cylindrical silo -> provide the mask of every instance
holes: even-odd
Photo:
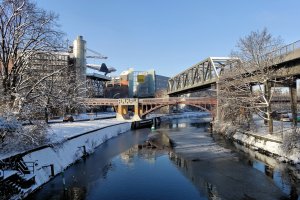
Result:
[[[75,66],[76,70],[76,78],[77,84],[82,84],[82,87],[85,91],[86,85],[86,41],[82,39],[84,38],[82,36],[78,36],[76,40],[74,40],[73,45],[73,53],[76,60]],[[83,96],[85,96],[85,94],[83,91]]]

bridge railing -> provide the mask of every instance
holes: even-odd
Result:
[[[216,98],[210,97],[169,97],[165,98],[156,98],[142,99],[138,99],[138,103],[141,104],[145,105],[164,104],[178,104],[182,103],[199,104],[216,104]],[[86,98],[85,100],[84,98],[84,103],[91,106],[102,105],[116,106],[119,105],[119,99],[115,99],[97,98]],[[130,105],[132,104],[127,104]]]
[[[86,98],[85,100],[84,98],[84,103],[88,105],[118,105],[118,99],[114,99],[102,98]]]
[[[297,41],[282,47],[280,49],[276,50],[275,51],[275,55],[278,55],[279,56],[288,54],[294,52],[295,50],[300,48],[300,40]]]
[[[146,105],[147,103],[148,105],[153,104],[165,104],[182,103],[187,103],[187,102],[191,103],[200,104],[198,103],[209,104],[216,104],[216,100],[215,98],[207,97],[200,97],[202,98],[196,97],[170,97],[168,98],[161,98],[145,99],[141,99],[140,98],[139,103]]]
[[[170,97],[168,98],[161,98],[145,99],[139,99],[139,103],[146,104],[159,104],[171,102],[174,102],[178,101],[178,97]]]

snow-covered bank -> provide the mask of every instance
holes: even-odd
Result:
[[[107,119],[103,120],[81,121],[62,123],[60,123],[50,124],[46,133],[47,140],[48,142],[41,145],[44,146],[51,145],[55,143],[61,143],[68,139],[69,138],[91,131],[105,127],[121,123],[115,119]],[[24,147],[25,146],[15,146],[17,145],[12,143],[7,145],[6,145],[4,149],[0,152],[0,160],[1,160],[14,156],[18,154],[26,153],[26,152],[31,150],[32,149],[37,148],[40,146],[36,146],[28,145]]]
[[[244,145],[246,147],[262,153],[266,155],[271,156],[283,162],[288,162],[294,164],[300,164],[300,155],[299,148],[293,144],[287,144],[286,140],[287,141],[293,134],[291,127],[286,125],[279,132],[277,126],[275,126],[275,130],[273,134],[267,134],[267,128],[262,126],[254,131],[248,131],[245,129],[240,128],[224,123],[218,123],[214,125],[213,129],[215,133],[224,135],[228,138],[233,140],[240,144]],[[292,146],[290,150],[287,150],[286,145]]]
[[[38,188],[42,185],[49,181],[52,177],[62,172],[69,166],[78,160],[86,154],[84,153],[91,153],[101,144],[109,139],[118,135],[131,129],[131,123],[124,122],[122,123],[114,121],[108,120],[112,122],[104,125],[102,121],[81,122],[81,125],[77,124],[77,128],[73,128],[69,127],[67,130],[67,125],[74,126],[76,123],[59,124],[58,127],[53,127],[53,131],[57,134],[61,133],[65,137],[55,137],[54,141],[62,141],[62,142],[57,143],[51,146],[36,150],[32,150],[28,153],[22,157],[25,162],[35,162],[35,168],[34,172],[35,178],[35,184],[30,187],[31,188],[21,190],[23,194],[21,197],[27,196],[30,193]],[[54,174],[51,175],[51,166],[53,166]],[[94,126],[91,125],[95,122]],[[68,136],[67,131],[69,134]]]
[[[234,141],[236,141],[251,149],[260,151],[261,152],[270,156],[274,156],[276,158],[281,161],[289,162],[293,164],[299,164],[300,162],[300,155],[298,151],[296,152],[292,152],[288,153],[283,150],[283,143],[281,140],[273,139],[267,137],[263,137],[259,135],[252,134],[240,131],[235,132],[232,137]]]
[[[95,113],[83,113],[76,115],[72,115],[72,117],[73,117],[75,121],[85,120],[96,119],[94,120],[100,119],[112,117],[116,117],[116,113],[114,112],[97,112]],[[63,117],[57,117],[59,118],[49,120],[50,123],[61,122],[63,121]]]

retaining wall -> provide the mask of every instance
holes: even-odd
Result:
[[[126,122],[101,128],[91,131],[69,138],[62,143],[36,150],[37,151],[33,150],[22,157],[25,162],[35,162],[35,172],[34,170],[36,184],[35,184],[30,188],[26,190],[22,196],[23,197],[27,196],[30,193],[49,181],[56,175],[64,171],[67,167],[71,165],[84,156],[85,156],[85,153],[91,153],[101,144],[109,139],[127,131],[131,130],[131,123]],[[51,164],[54,168],[54,176],[52,176],[51,171]]]

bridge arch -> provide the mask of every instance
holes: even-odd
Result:
[[[178,105],[183,104],[191,106],[196,107],[205,112],[211,113],[212,116],[214,114],[212,110],[208,110],[210,109],[204,107],[200,105],[189,103],[185,104],[187,103],[179,103],[177,104],[164,104],[156,105],[153,107],[152,107],[148,110],[144,111],[141,113],[140,114],[141,118],[143,118],[147,115],[154,111],[166,106],[174,105]]]
[[[209,112],[213,114],[212,108],[218,104],[216,98],[210,97],[168,97],[166,98],[160,98],[138,99],[129,98],[125,99],[103,99],[89,98],[85,99],[85,104],[92,106],[100,105],[113,106],[116,110],[117,119],[122,120],[128,120],[126,119],[135,120],[140,120],[140,118],[145,116],[153,111],[168,105],[174,105],[183,104],[192,106],[200,108],[202,111]],[[133,107],[133,111],[129,112],[129,106]],[[129,116],[133,113],[133,117]]]

